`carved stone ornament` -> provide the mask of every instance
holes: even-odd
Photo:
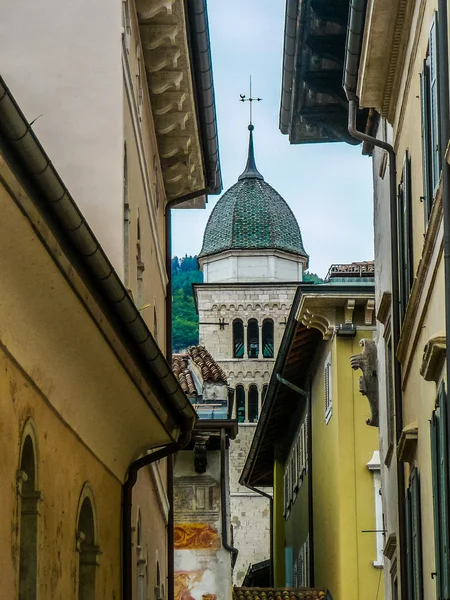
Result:
[[[195,436],[194,441],[194,466],[196,473],[201,474],[206,472],[207,466],[207,443],[210,436]]]
[[[350,359],[351,367],[355,370],[360,369],[363,373],[359,381],[359,390],[362,395],[367,396],[371,410],[371,418],[365,422],[370,426],[379,427],[379,421],[378,387],[377,370],[377,353],[375,341],[365,338],[360,340],[360,346],[362,346],[362,351],[360,354],[351,356]]]

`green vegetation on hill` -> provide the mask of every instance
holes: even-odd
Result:
[[[199,341],[199,320],[196,312],[192,288],[192,283],[201,283],[203,280],[203,273],[198,269],[197,256],[186,256],[182,258],[174,257],[172,260],[172,283],[173,305],[173,318],[172,322],[173,336],[173,352],[179,352],[185,350],[191,345],[196,345]],[[303,278],[305,282],[312,281],[314,284],[323,283],[323,279],[312,273],[305,272]]]
[[[173,352],[179,352],[186,349],[191,345],[195,345],[199,343],[199,333],[198,316],[196,312],[192,288],[192,283],[199,283],[203,281],[203,274],[198,269],[197,257],[186,256],[182,258],[174,257],[172,260],[172,283],[173,305],[173,318],[172,322],[173,338]]]

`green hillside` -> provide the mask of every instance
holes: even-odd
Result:
[[[199,333],[198,316],[196,312],[192,289],[192,283],[201,283],[203,280],[203,274],[198,269],[197,256],[186,256],[182,258],[174,257],[172,260],[172,282],[173,304],[173,352],[179,352],[185,350],[191,345],[198,344],[199,338]],[[304,281],[311,281],[314,283],[323,283],[323,279],[312,273],[304,272]]]

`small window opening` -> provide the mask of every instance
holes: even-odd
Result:
[[[244,358],[244,329],[242,320],[236,318],[233,322],[233,358]]]
[[[248,358],[258,358],[259,354],[259,328],[258,323],[256,319],[249,319],[247,328]]]
[[[249,389],[248,398],[248,418],[249,422],[254,423],[252,422],[257,422],[258,418],[259,406],[258,407],[259,401],[259,394],[258,389],[256,385],[251,385]]]
[[[237,422],[241,423],[245,422],[246,417],[245,400],[245,388],[241,385],[236,386],[236,412]]]
[[[271,319],[267,319],[263,321],[262,330],[262,334],[263,358],[274,358],[274,324]]]

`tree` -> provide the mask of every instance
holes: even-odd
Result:
[[[199,332],[198,317],[195,306],[192,287],[192,283],[201,283],[204,277],[198,267],[197,256],[186,256],[182,258],[173,257],[172,262],[172,292],[173,312],[172,324],[173,352],[179,352],[185,350],[188,346],[198,344],[199,338]]]

